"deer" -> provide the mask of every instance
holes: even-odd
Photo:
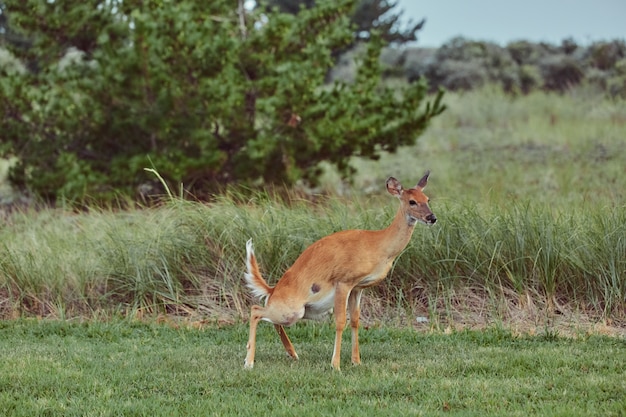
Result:
[[[396,258],[408,245],[417,222],[432,226],[438,220],[429,207],[429,199],[423,192],[431,172],[427,171],[414,188],[404,189],[397,179],[389,177],[386,182],[386,191],[400,200],[400,206],[390,225],[383,230],[343,230],[324,237],[307,247],[272,288],[262,276],[255,255],[251,238],[246,244],[246,262],[247,272],[243,275],[252,295],[266,301],[264,306],[255,305],[251,306],[249,337],[244,367],[250,370],[254,367],[257,325],[262,320],[273,324],[288,355],[295,360],[299,358],[284,328],[292,325],[301,319],[321,320],[333,311],[336,331],[331,365],[333,369],[340,370],[340,359],[342,336],[349,312],[352,343],[351,360],[354,365],[361,365],[358,336],[361,296],[364,289],[380,283],[388,274]]]

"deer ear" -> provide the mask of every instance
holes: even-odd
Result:
[[[426,187],[429,175],[430,175],[430,171],[426,171],[425,175],[420,179],[417,185],[417,188],[423,189]]]
[[[393,177],[389,177],[386,182],[386,187],[388,192],[393,195],[400,197],[402,193],[403,189],[399,181]]]

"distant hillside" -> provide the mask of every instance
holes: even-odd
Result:
[[[381,62],[386,67],[385,76],[403,78],[412,82],[424,76],[433,91],[441,87],[453,91],[468,90],[491,84],[501,85],[505,91],[513,93],[527,93],[533,90],[563,91],[581,84],[588,84],[613,96],[626,97],[626,42],[622,40],[596,42],[584,47],[566,39],[559,45],[519,41],[503,46],[489,42],[475,41],[459,37],[451,40],[439,48],[387,48],[381,56]],[[356,68],[354,58],[359,52],[352,51],[342,58],[334,73],[336,77],[351,79]]]

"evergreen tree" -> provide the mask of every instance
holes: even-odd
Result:
[[[402,145],[413,143],[432,118],[443,111],[439,96],[425,107],[425,85],[414,84],[402,90],[402,95],[380,84],[379,57],[383,42],[373,36],[355,82],[324,85],[325,76],[334,63],[332,53],[355,41],[348,17],[354,1],[323,1],[297,15],[259,10],[245,11],[229,0],[163,2],[159,0],[71,0],[48,2],[37,0],[4,0],[13,30],[33,42],[30,48],[8,45],[12,53],[24,62],[37,62],[37,69],[25,74],[0,72],[0,156],[16,156],[20,162],[11,174],[13,182],[53,201],[60,197],[75,199],[86,196],[107,200],[120,193],[129,194],[153,177],[143,169],[153,167],[176,188],[180,184],[197,196],[231,182],[247,184],[292,184],[299,179],[314,183],[319,174],[319,163],[324,160],[336,166],[345,176],[350,176],[349,158],[354,155],[376,159],[382,150],[393,151]]]
[[[351,14],[351,21],[354,26],[356,35],[356,40],[365,40],[369,39],[371,32],[375,30],[379,32],[383,40],[388,43],[400,43],[400,44],[417,40],[417,32],[422,29],[425,23],[424,19],[418,22],[414,22],[409,20],[406,27],[402,29],[400,21],[402,17],[402,11],[396,11],[399,3],[389,0],[358,0]],[[261,3],[270,8],[275,7],[281,11],[287,13],[296,14],[302,9],[308,9],[314,7],[317,1],[313,0],[268,0]]]

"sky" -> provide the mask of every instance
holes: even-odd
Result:
[[[520,40],[558,44],[565,38],[573,38],[577,43],[586,45],[594,41],[621,39],[626,40],[626,0],[398,0],[398,9],[404,10],[403,16],[418,21],[426,17],[426,24],[418,34],[418,46],[429,47],[437,47],[454,37],[459,35],[472,40],[492,41],[503,46],[511,41]]]

